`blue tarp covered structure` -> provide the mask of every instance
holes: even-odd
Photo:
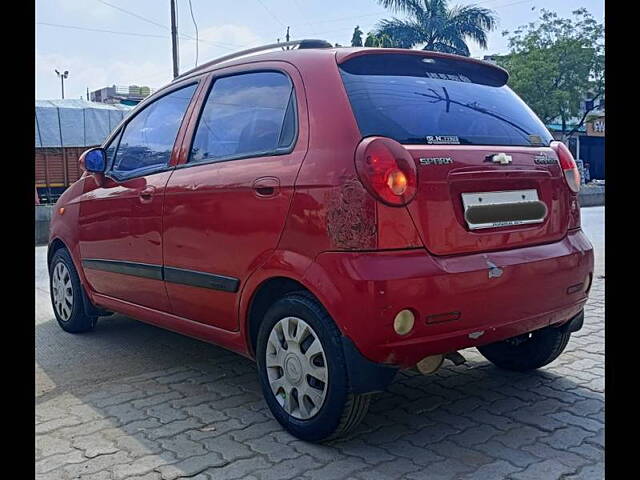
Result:
[[[113,105],[87,101],[78,99],[66,99],[62,100],[36,100],[36,120],[35,147],[78,147],[100,145],[112,130],[131,110],[132,106],[117,104]]]

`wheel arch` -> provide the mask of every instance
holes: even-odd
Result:
[[[393,379],[397,371],[397,366],[378,364],[364,357],[352,340],[345,334],[344,327],[331,313],[335,306],[327,303],[333,296],[335,287],[329,277],[323,277],[322,288],[317,292],[309,286],[309,282],[305,281],[306,274],[300,280],[282,273],[276,275],[263,277],[257,284],[247,302],[244,318],[244,326],[247,351],[251,357],[255,359],[257,336],[260,325],[265,313],[274,302],[285,294],[296,291],[305,291],[319,302],[333,320],[342,336],[342,346],[344,353],[351,392],[360,394],[384,390]]]
[[[61,249],[66,249],[70,256],[80,280],[80,282],[84,290],[84,294],[88,296],[87,300],[92,301],[92,291],[89,284],[88,284],[79,254],[79,250],[76,243],[74,251],[73,244],[73,236],[71,241],[67,238],[65,238],[59,235],[53,235],[49,243],[47,251],[47,267],[49,268],[55,253]]]
[[[305,291],[315,296],[307,287],[297,280],[290,277],[280,275],[267,278],[260,283],[253,292],[248,305],[246,319],[247,346],[250,354],[255,357],[257,337],[259,328],[262,320],[266,312],[274,302],[288,293],[296,291]]]
[[[306,278],[309,269],[316,270],[317,266],[312,258],[291,251],[279,250],[273,253],[269,259],[246,280],[241,293],[238,313],[239,327],[245,338],[247,351],[251,357],[255,358],[255,348],[259,326],[266,310],[279,298],[288,293],[295,291],[305,291],[314,297],[327,311],[343,334],[345,334],[340,324],[335,318],[329,301],[335,288],[329,275],[325,273],[321,282],[311,281]]]
[[[50,241],[47,251],[47,266],[50,266],[51,261],[56,251],[57,251],[63,248],[70,251],[67,246],[60,238],[56,237]]]

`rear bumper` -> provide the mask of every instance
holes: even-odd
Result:
[[[317,265],[332,282],[332,286],[323,292],[323,302],[345,335],[351,339],[360,353],[370,361],[400,367],[411,367],[427,355],[445,353],[494,342],[552,325],[562,325],[580,313],[586,301],[593,271],[593,251],[590,243],[581,230],[570,233],[560,242],[504,251],[446,257],[434,257],[422,249],[359,253],[335,252],[322,253],[316,260]],[[393,329],[393,320],[398,311],[409,308],[414,312],[416,319],[414,329],[405,336],[398,336]],[[439,321],[445,313],[456,320]],[[315,275],[312,268],[309,277]]]

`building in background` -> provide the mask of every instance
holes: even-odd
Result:
[[[576,148],[577,158],[580,158],[584,163],[591,180],[605,180],[605,120],[604,109],[602,112],[589,118],[586,122],[585,135],[580,137]]]
[[[109,104],[114,104],[135,105],[155,91],[156,90],[146,86],[139,86],[135,85],[125,86],[113,85],[110,87],[105,87],[90,93],[90,100],[93,102],[97,102]]]
[[[589,112],[582,126],[576,130],[574,134],[565,140],[581,169],[582,176],[587,182],[595,180],[605,181],[605,102],[602,98],[594,105],[589,101],[583,102],[581,116],[587,111]],[[563,140],[561,123],[548,123],[547,127],[556,140]],[[576,118],[569,120],[567,129],[571,131],[580,119]]]
[[[133,107],[121,104],[107,105],[103,103],[88,102],[84,100],[67,99],[63,100],[36,100],[35,133],[35,180],[36,192],[41,203],[54,203],[65,189],[82,175],[78,163],[79,155],[89,147],[101,145],[108,135]]]

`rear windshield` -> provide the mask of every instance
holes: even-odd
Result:
[[[428,58],[416,55],[390,54],[361,55],[340,65],[342,78],[361,133],[364,137],[376,135],[389,137],[405,144],[457,144],[531,146],[549,145],[552,136],[530,108],[506,85],[507,75],[500,70],[489,66],[474,64],[453,59]]]

